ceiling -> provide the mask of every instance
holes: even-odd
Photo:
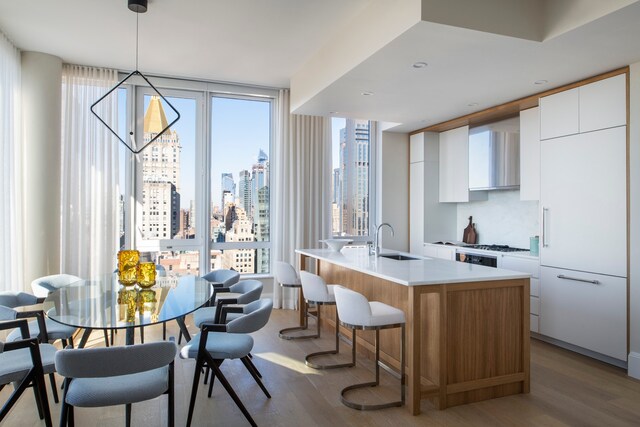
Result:
[[[448,0],[446,8],[440,0],[149,0],[149,12],[139,15],[140,35],[139,70],[151,74],[278,87],[291,87],[293,111],[301,114],[332,115],[379,120],[396,124],[393,131],[411,131],[640,61],[640,2],[633,0],[517,0]],[[0,28],[19,49],[55,54],[68,63],[117,68],[126,71],[135,68],[135,15],[126,8],[126,0],[43,0],[19,1],[0,0]],[[416,61],[427,62],[426,68],[413,68]],[[401,24],[391,24],[402,11]],[[546,84],[533,84],[546,79]]]

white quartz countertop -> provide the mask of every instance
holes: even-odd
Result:
[[[395,260],[382,257],[369,256],[367,248],[353,248],[345,247],[339,253],[329,249],[297,249],[296,253],[319,259],[325,261],[363,273],[407,286],[447,284],[469,282],[529,278],[530,274],[460,262],[430,258],[383,249],[381,254],[392,253],[418,258],[414,260]]]

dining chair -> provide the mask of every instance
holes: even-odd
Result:
[[[55,369],[54,365],[55,347],[49,344],[39,344],[38,339],[29,337],[28,321],[23,320],[12,320],[0,323],[0,330],[4,330],[16,328],[21,332],[22,339],[11,342],[0,342],[0,391],[9,383],[14,383],[14,390],[0,410],[0,425],[26,389],[32,387],[40,419],[45,421],[47,427],[52,427],[51,416],[44,378],[45,371],[51,371]]]
[[[191,425],[201,370],[205,366],[210,368],[246,418],[253,427],[257,425],[242,402],[220,369],[220,365],[227,359],[240,359],[246,368],[267,397],[271,396],[261,380],[248,356],[252,349],[254,344],[253,338],[248,334],[256,331],[267,325],[273,306],[272,299],[266,298],[252,302],[246,306],[247,312],[246,314],[225,324],[202,323],[201,332],[182,348],[180,355],[182,359],[191,358],[196,359],[193,382],[187,421],[187,426]],[[209,388],[209,397],[211,397],[213,382],[212,378]]]
[[[204,322],[216,323],[220,323],[221,307],[228,304],[247,304],[259,299],[263,290],[263,285],[260,280],[252,279],[246,279],[227,287],[219,287],[215,288],[211,299],[214,301],[215,306],[204,307],[197,310],[193,313],[194,324],[199,328]]]
[[[227,288],[234,284],[238,283],[240,279],[240,275],[237,271],[230,269],[218,269],[205,274],[202,278],[210,282],[213,288]],[[211,300],[207,303],[207,307],[215,303],[215,295],[213,295]],[[166,339],[166,324],[163,322],[163,339]],[[181,344],[183,335],[179,331],[178,344]]]
[[[54,346],[48,343],[49,339],[44,312],[42,310],[22,311],[18,311],[13,308],[2,305],[0,305],[0,321],[13,321],[17,319],[26,319],[35,318],[39,334],[34,335],[29,326],[32,322],[27,322],[27,327],[26,336],[21,329],[17,330],[17,340],[22,340],[28,338],[35,338],[40,344],[40,352],[42,356],[44,373],[49,375],[51,388],[55,403],[59,402],[55,377],[55,368],[53,363],[45,363],[53,360],[53,354],[56,350]],[[8,335],[16,340],[14,332]]]
[[[77,328],[61,324],[46,317],[44,319],[46,328],[47,336],[46,342],[52,342],[60,339],[64,349],[69,343],[73,347],[73,336]],[[6,291],[0,293],[0,305],[13,309],[26,306],[30,306],[43,303],[44,298],[38,298],[37,296],[22,292],[12,292]],[[38,320],[33,320],[28,322],[28,326],[31,338],[37,338],[40,334],[40,329]],[[15,341],[22,338],[18,329],[14,329],[7,337],[7,341]]]
[[[174,426],[174,361],[177,350],[175,343],[168,341],[163,341],[136,345],[101,348],[79,349],[67,349],[59,351],[55,357],[55,364],[59,374],[65,377],[65,387],[61,411],[60,426],[74,425],[74,407],[88,408],[121,405],[125,405],[125,422],[127,427],[131,426],[131,404],[148,400],[166,394],[168,395],[168,426]]]

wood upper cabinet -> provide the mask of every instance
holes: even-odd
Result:
[[[539,200],[540,196],[540,121],[539,106],[531,109],[520,111],[520,200]]]
[[[626,74],[622,74],[606,79],[602,80],[583,86],[579,87],[579,120],[581,133],[625,125],[627,112],[626,103]]]
[[[576,88],[540,98],[540,139],[543,140],[565,136],[579,133],[579,88]]]

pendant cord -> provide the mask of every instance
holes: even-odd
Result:
[[[135,70],[138,71],[138,47],[139,43],[138,39],[139,33],[138,25],[139,17],[139,13],[136,13],[136,59],[135,64],[136,62],[136,66]]]

